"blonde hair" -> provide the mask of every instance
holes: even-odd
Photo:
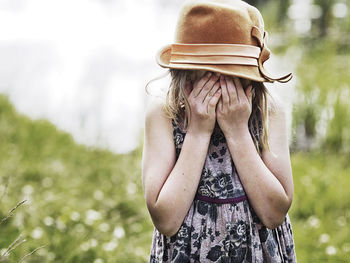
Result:
[[[191,111],[189,104],[185,95],[185,91],[186,81],[190,80],[193,82],[202,76],[206,71],[190,70],[184,70],[170,69],[171,79],[170,87],[166,95],[165,110],[171,119],[178,125],[183,122],[183,127],[186,131],[189,123],[190,110]],[[268,103],[268,95],[272,100],[272,98],[264,84],[260,82],[256,82],[252,82],[253,87],[252,110],[249,120],[249,130],[259,155],[263,149],[270,149],[268,141],[268,120],[269,116]]]

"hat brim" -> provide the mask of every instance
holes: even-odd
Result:
[[[209,65],[199,64],[184,64],[186,63],[172,64],[170,63],[171,53],[171,45],[167,45],[158,51],[156,58],[157,63],[162,67],[167,68],[179,69],[190,70],[204,70],[221,73],[225,75],[228,75],[247,79],[258,82],[272,82],[265,78],[261,75],[258,66],[239,65],[219,64],[212,65],[208,64]]]

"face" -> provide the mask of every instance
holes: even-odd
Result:
[[[189,80],[193,81],[192,82],[192,83],[199,79],[200,78],[204,76],[204,74],[208,71],[202,70],[192,70],[189,76]],[[250,85],[252,84],[252,81],[247,79],[241,78],[239,78],[244,89],[245,89]]]
[[[244,89],[245,89],[252,84],[252,81],[247,79],[241,78],[240,79],[241,83]]]
[[[192,81],[193,84],[196,80],[197,80],[203,77],[204,75],[207,71],[203,70],[194,70],[192,71],[191,71],[188,77],[190,78],[188,79]]]

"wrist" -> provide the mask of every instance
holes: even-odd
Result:
[[[249,139],[251,139],[250,133],[248,127],[249,126],[243,126],[245,127],[233,128],[228,131],[224,132],[224,133],[226,140],[232,141],[234,142],[245,141]]]
[[[189,135],[194,137],[199,138],[203,140],[210,140],[212,133],[212,132],[200,130],[197,130],[189,128],[186,133],[186,135]]]

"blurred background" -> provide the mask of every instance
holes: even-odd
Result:
[[[144,115],[145,107],[152,96],[165,95],[169,78],[153,82],[150,87],[150,96],[144,91],[147,82],[165,72],[155,63],[155,53],[164,45],[172,43],[178,12],[184,0],[163,1],[159,0],[0,0],[0,262],[80,262],[148,262],[153,228],[143,196],[141,173]],[[298,262],[348,262],[350,257],[350,166],[349,162],[350,152],[350,0],[256,0],[248,2],[261,10],[269,36],[268,44],[273,54],[266,67],[277,73],[294,72],[294,79],[286,84],[268,85],[269,90],[283,100],[287,108],[295,193],[290,213],[293,226]]]

